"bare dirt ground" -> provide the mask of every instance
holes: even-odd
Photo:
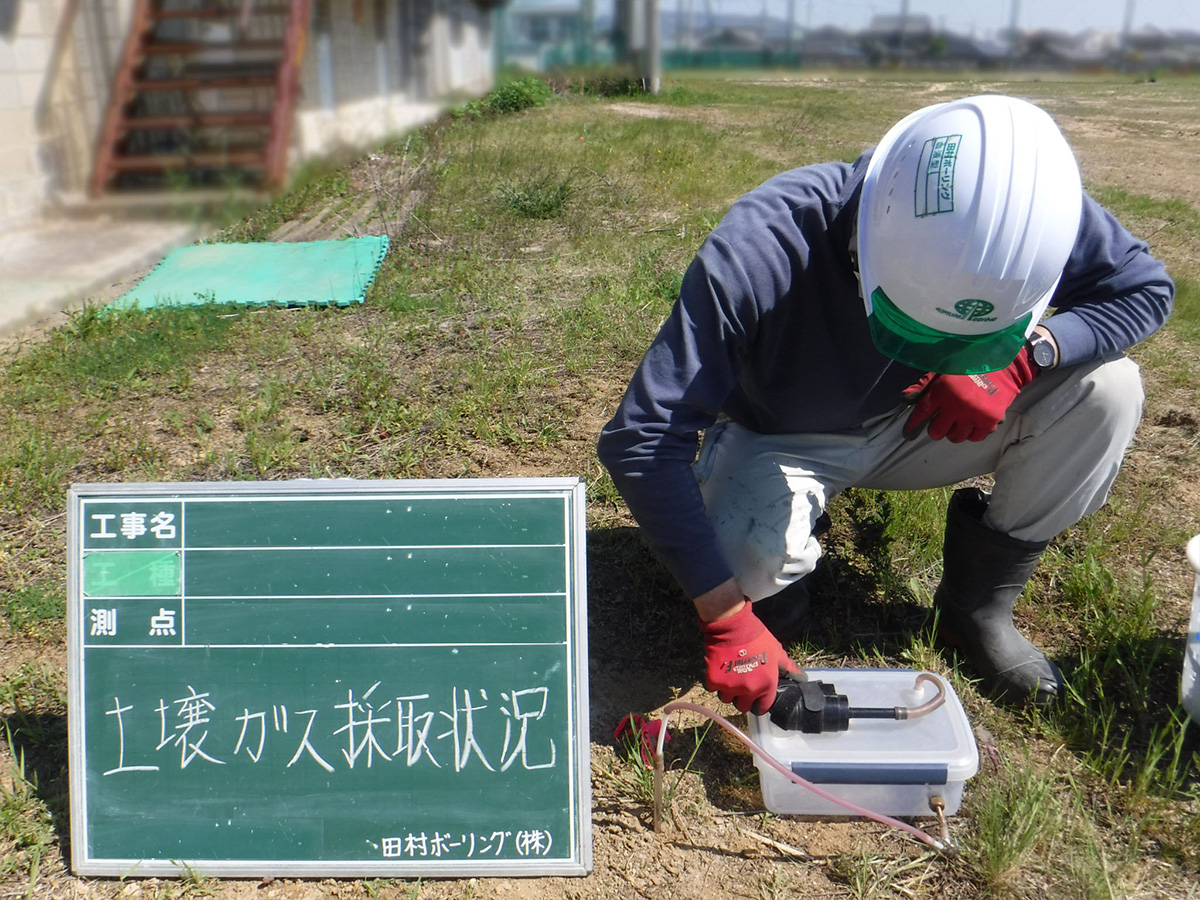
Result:
[[[773,898],[912,897],[963,900],[978,892],[956,859],[925,860],[925,848],[899,832],[858,820],[813,820],[764,814],[750,756],[716,731],[697,746],[686,730],[669,745],[672,776],[679,783],[661,834],[651,830],[651,806],[635,767],[613,742],[612,729],[626,712],[652,713],[679,696],[731,713],[698,686],[699,637],[671,585],[661,581],[662,607],[647,607],[625,590],[625,571],[592,565],[591,682],[593,873],[577,878],[480,878],[413,881],[340,879],[90,879],[71,876],[60,854],[43,859],[34,884],[0,877],[0,899],[31,894],[36,897],[131,898],[198,896],[300,900],[320,897],[533,900],[601,900],[605,898]],[[1200,112],[1189,108],[1162,122],[1133,109],[1097,116],[1051,99],[1047,103],[1075,144],[1087,179],[1155,197],[1171,197],[1200,208]],[[1128,496],[1143,496],[1161,518],[1191,530],[1200,501],[1200,425],[1195,414],[1195,373],[1200,372],[1200,359],[1191,346],[1167,335],[1154,340],[1154,360],[1174,359],[1175,365],[1147,367],[1147,404],[1144,424],[1122,475]],[[475,474],[487,476],[559,475],[590,470],[593,439],[624,385],[587,385],[591,397],[570,430],[577,438],[557,444],[534,459],[484,455],[474,461]],[[1192,584],[1179,553],[1157,557],[1148,564],[1159,594],[1172,599],[1163,624],[1182,629]],[[593,525],[593,559],[638,560],[644,553],[630,522],[619,517]],[[0,655],[7,673],[34,659],[62,671],[63,649],[7,634],[0,639]],[[1170,222],[1147,220],[1127,223],[1174,258],[1181,272],[1200,276],[1194,249],[1174,240]],[[1173,898],[1195,897],[1184,877],[1150,864],[1129,896]],[[641,633],[673,634],[678,646],[661,660],[648,659]],[[65,320],[61,314],[5,339],[7,349],[39,340],[45,330]],[[981,779],[1002,765],[983,728],[978,734],[984,749]],[[312,223],[295,224],[309,240],[328,235]],[[967,710],[974,722],[990,720],[983,706]],[[1153,155],[1143,152],[1147,130],[1156,134]],[[678,725],[699,724],[699,717],[683,716]],[[694,749],[689,775],[679,772]],[[57,826],[65,842],[65,809]],[[654,571],[647,560],[638,575]],[[919,824],[936,831],[933,819]],[[1034,884],[1021,893],[1037,896]]]

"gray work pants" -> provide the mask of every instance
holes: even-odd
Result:
[[[770,596],[812,571],[822,551],[811,529],[831,498],[848,487],[908,490],[949,486],[978,475],[994,474],[994,489],[983,523],[994,530],[1029,543],[1048,540],[1103,505],[1140,420],[1144,396],[1138,366],[1124,355],[1042,373],[1021,391],[996,431],[980,442],[931,441],[923,430],[917,439],[905,440],[903,430],[910,408],[907,404],[847,432],[773,435],[757,433],[725,420],[708,429],[694,469],[712,522],[725,555],[744,593],[752,600]]]

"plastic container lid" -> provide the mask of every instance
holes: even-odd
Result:
[[[765,716],[750,716],[751,736],[770,754],[804,778],[815,783],[868,784],[938,784],[964,781],[978,772],[978,750],[968,720],[956,694],[944,679],[934,675],[946,688],[946,703],[926,716],[914,719],[851,719],[847,731],[817,734],[781,730]],[[805,669],[811,680],[829,683],[846,696],[851,707],[913,707],[935,696],[934,685],[923,684],[919,691],[913,688],[918,671],[910,670],[873,669]]]

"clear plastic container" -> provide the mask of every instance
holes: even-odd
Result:
[[[978,772],[979,752],[962,705],[950,685],[939,678],[946,691],[946,703],[928,715],[910,720],[851,719],[847,731],[812,735],[780,729],[766,716],[749,716],[749,734],[763,749],[800,776],[839,797],[884,815],[931,815],[930,799],[940,797],[947,815],[958,812],[966,780]],[[915,689],[916,671],[881,669],[805,669],[810,679],[832,684],[855,707],[916,707],[935,695],[934,685],[925,684]],[[833,816],[854,814],[792,781],[755,756],[766,808],[775,813]]]
[[[1190,718],[1195,722],[1200,723],[1200,534],[1190,540],[1187,546],[1187,557],[1196,576],[1189,624],[1186,639],[1180,690],[1181,703]]]

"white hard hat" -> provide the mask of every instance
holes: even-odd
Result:
[[[1012,361],[1048,306],[1078,234],[1083,193],[1076,159],[1049,114],[1024,100],[987,94],[920,109],[892,127],[876,149],[865,174],[858,217],[858,253],[862,291],[874,341],[880,352],[915,368],[935,372],[973,374],[1002,369]]]

